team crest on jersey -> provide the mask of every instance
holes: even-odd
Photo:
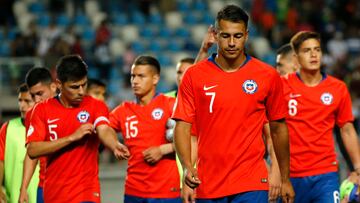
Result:
[[[322,94],[320,98],[323,104],[328,105],[332,104],[333,100],[333,95],[330,93],[326,92]]]
[[[86,111],[82,111],[78,113],[77,117],[80,123],[85,123],[89,120],[90,114]]]
[[[243,84],[242,86],[244,91],[245,91],[245,93],[249,94],[253,94],[257,91],[257,87],[258,87],[256,82],[253,80],[246,80]]]
[[[160,120],[163,116],[164,112],[161,108],[157,108],[153,110],[152,113],[152,118],[155,120]]]

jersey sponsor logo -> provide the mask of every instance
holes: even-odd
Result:
[[[203,90],[206,91],[214,88],[218,86],[219,85],[208,86],[208,87],[205,85],[204,84]]]
[[[326,92],[322,94],[320,98],[323,104],[328,105],[332,104],[333,100],[333,95],[330,93]]]
[[[48,124],[53,123],[61,119],[57,118],[55,119],[49,119],[47,120]]]
[[[253,80],[246,80],[243,84],[242,86],[244,91],[245,91],[245,93],[249,94],[253,94],[257,91],[257,87],[258,87],[256,82]]]
[[[78,113],[77,117],[80,123],[85,123],[89,120],[90,114],[86,111],[82,111]]]
[[[164,112],[161,108],[157,108],[153,110],[152,113],[152,118],[155,120],[160,120],[162,117],[164,113]]]
[[[292,98],[296,98],[301,96],[301,94],[296,94],[290,93],[289,97]]]
[[[34,127],[31,125],[30,125],[28,130],[27,133],[27,137],[31,136],[32,135],[34,131]]]

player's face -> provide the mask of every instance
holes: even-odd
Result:
[[[177,78],[177,84],[180,85],[181,81],[186,70],[192,65],[191,63],[183,62],[179,62],[177,65],[176,70],[177,75],[176,80]]]
[[[294,57],[293,53],[288,53],[286,54],[279,54],[277,55],[276,64],[276,68],[280,75],[285,75],[289,73],[295,72],[297,70],[298,64],[297,66],[295,55]]]
[[[297,59],[301,68],[303,69],[310,70],[320,70],[321,64],[322,53],[320,43],[318,40],[314,39],[306,39],[300,46],[297,55]]]
[[[40,82],[35,85],[29,88],[29,91],[33,100],[37,103],[45,100],[49,98],[54,96],[56,92],[56,85],[53,83],[49,84],[45,84],[45,83]]]
[[[64,83],[62,83],[59,81],[58,81],[60,88],[61,92],[61,96],[60,98],[63,103],[65,103],[65,106],[69,106],[72,107],[77,106],[82,102],[83,98],[86,94],[87,82],[87,77],[85,77],[80,80],[76,81],[68,81]]]
[[[21,113],[21,117],[24,118],[27,111],[31,108],[32,108],[35,103],[31,96],[32,95],[28,92],[20,92],[18,96],[18,101],[19,109]]]
[[[152,67],[149,66],[151,65],[133,65],[131,71],[131,83],[134,94],[138,97],[146,96],[148,94],[155,91],[157,83],[158,83],[159,79],[159,75],[155,73],[155,72]]]
[[[102,101],[105,101],[106,90],[105,87],[101,86],[93,85],[93,87],[92,85],[90,89],[88,86],[87,93],[87,94],[93,97]]]
[[[245,44],[247,40],[248,36],[248,32],[246,27],[244,23],[243,22],[239,22],[237,23],[224,20],[220,20],[218,29],[215,38],[218,44],[218,54],[225,58],[225,59],[229,59],[231,60],[239,58],[244,52]]]

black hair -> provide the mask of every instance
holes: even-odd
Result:
[[[89,80],[88,78],[87,85],[88,89],[89,89],[93,86],[98,86],[106,88],[106,84],[103,82],[97,79],[91,78]]]
[[[61,57],[56,66],[57,76],[59,80],[63,83],[69,81],[76,81],[80,80],[85,77],[86,77],[88,72],[86,63],[83,60],[79,55],[67,55],[62,57]]]
[[[303,42],[309,39],[315,39],[321,42],[321,38],[319,33],[310,31],[300,31],[293,36],[290,41],[292,47],[295,52],[298,53],[300,47]]]
[[[29,88],[30,88],[39,83],[47,84],[51,84],[52,80],[51,74],[49,70],[47,68],[43,67],[34,67],[28,71],[25,77],[25,82]]]
[[[221,20],[224,20],[236,23],[243,22],[244,24],[247,29],[249,17],[247,13],[241,8],[235,5],[228,5],[224,7],[217,13],[217,15],[215,23],[215,28],[218,29],[219,29],[219,24]]]
[[[17,93],[22,93],[30,91],[29,90],[29,89],[26,83],[24,83],[20,85],[17,90]]]
[[[276,53],[277,51],[277,55],[285,55],[292,52],[293,51],[291,46],[290,43],[286,43],[288,44],[285,44],[278,49],[277,49]]]
[[[186,63],[193,64],[195,63],[195,59],[190,57],[185,57],[187,58],[183,58],[178,62],[182,63]]]
[[[143,55],[139,56],[135,59],[134,64],[135,65],[150,65],[154,69],[156,73],[160,75],[160,72],[161,70],[159,61],[155,58],[151,56],[150,56]]]

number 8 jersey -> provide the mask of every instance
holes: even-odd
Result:
[[[174,103],[176,99],[159,94],[153,98],[151,102],[145,106],[132,102],[124,102],[113,110],[110,114],[110,126],[123,135],[124,141],[130,152],[131,156],[128,161],[127,175],[125,185],[125,194],[145,198],[176,198],[180,196],[180,181],[174,153],[163,156],[156,164],[150,165],[144,161],[143,151],[150,147],[159,146],[168,143],[165,136],[166,124],[172,113]]]
[[[301,80],[297,73],[293,73],[283,78],[284,90],[285,97],[288,105],[288,115],[286,119],[289,132],[290,146],[290,173],[291,177],[302,177],[315,175],[337,171],[337,162],[333,137],[333,130],[335,123],[341,128],[345,123],[354,121],[352,113],[352,108],[351,99],[345,83],[329,75],[323,74],[323,79],[318,85],[311,87],[305,85]]]

